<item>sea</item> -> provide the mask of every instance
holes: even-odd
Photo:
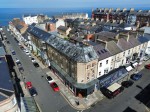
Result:
[[[47,16],[51,17],[55,15],[70,13],[88,13],[88,16],[91,17],[92,9],[93,8],[0,8],[0,26],[7,26],[9,22],[10,21],[14,18],[18,18],[22,19],[23,14],[24,15],[41,14],[49,15]],[[141,8],[136,8],[136,10],[142,9],[143,10],[150,10],[150,8],[148,7],[139,7]]]
[[[56,8],[58,9],[52,8],[41,8],[43,9],[39,8],[41,9],[37,8],[0,8],[0,26],[7,26],[9,22],[10,21],[14,18],[20,18],[22,20],[23,15],[29,15],[44,14],[49,16],[50,17],[54,16],[55,15],[65,14],[74,13],[88,13],[89,18],[91,15],[92,9],[90,8],[69,8],[71,9],[65,8]]]

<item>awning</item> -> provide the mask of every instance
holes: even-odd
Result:
[[[126,67],[126,69],[128,72],[132,70],[133,68],[131,66],[127,66],[129,67]]]
[[[113,84],[106,89],[111,90],[109,91],[113,92],[120,88],[122,86],[120,84],[116,83]]]
[[[136,62],[132,64],[134,67],[135,67],[139,64]]]

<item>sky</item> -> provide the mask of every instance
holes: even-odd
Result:
[[[84,7],[82,8],[88,7],[92,8],[93,6],[93,8],[100,7],[115,7],[113,8],[118,7],[122,8],[127,7],[125,8],[134,7],[146,7],[150,8],[150,0],[0,0],[0,8],[80,8]]]

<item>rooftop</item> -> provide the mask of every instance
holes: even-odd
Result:
[[[4,100],[11,96],[14,92],[13,84],[11,79],[7,63],[5,59],[5,57],[1,57],[0,60],[0,72],[1,70],[0,74],[0,78],[1,76],[0,81],[0,101]]]

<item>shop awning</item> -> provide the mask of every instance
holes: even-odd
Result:
[[[131,66],[127,66],[129,67],[126,67],[126,69],[128,72],[132,70],[133,68]]]
[[[113,84],[106,89],[111,90],[109,91],[113,92],[120,88],[122,86],[120,84],[116,83]]]

